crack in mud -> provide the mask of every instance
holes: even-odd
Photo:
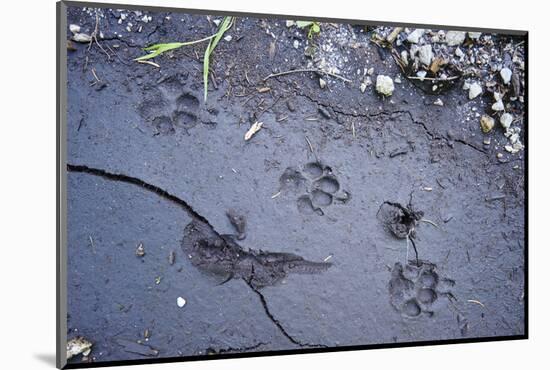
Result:
[[[229,280],[235,277],[241,277],[254,293],[258,295],[267,316],[290,342],[301,347],[329,347],[321,344],[302,343],[291,336],[269,310],[266,298],[258,289],[269,284],[273,284],[283,278],[290,271],[301,273],[315,273],[328,268],[332,264],[325,262],[313,262],[305,260],[299,256],[288,253],[273,253],[261,251],[257,252],[253,250],[246,252],[228,236],[219,234],[206,218],[197,213],[187,202],[163,189],[138,178],[123,174],[110,172],[106,170],[83,165],[67,164],[67,172],[84,173],[114,181],[122,182],[139,186],[181,206],[194,221],[189,224],[186,229],[197,221],[205,225],[212,235],[226,244],[213,252],[228,251],[236,257],[239,261],[243,259],[247,261],[246,269],[242,271],[234,266],[235,262],[223,255],[222,264],[213,265],[219,271],[210,271],[217,273],[229,273]],[[260,274],[255,270],[259,267],[271,266],[274,264],[279,269],[262,271],[264,276],[259,278],[256,274]],[[212,250],[206,250],[207,255]],[[228,261],[230,265],[223,265]]]
[[[150,184],[138,178],[123,174],[108,172],[107,170],[95,168],[83,165],[67,164],[67,172],[85,173],[116,181],[132,184],[139,186],[181,206],[192,218],[197,219],[209,226],[213,231],[217,233],[214,228],[209,222],[208,220],[196,212],[188,203],[158,186]]]
[[[317,344],[303,343],[299,341],[289,334],[282,325],[273,315],[270,311],[268,306],[267,301],[263,294],[248,281],[244,280],[253,292],[254,291],[259,297],[265,312],[268,317],[276,326],[283,335],[292,343],[301,347],[311,347],[328,348],[328,345]]]
[[[430,131],[424,122],[416,120],[411,112],[407,110],[399,110],[387,112],[368,113],[348,112],[338,108],[330,104],[323,103],[306,94],[300,93],[296,90],[296,94],[307,99],[311,102],[326,109],[327,108],[332,109],[335,113],[350,117],[354,117],[371,118],[383,115],[384,116],[390,116],[396,114],[404,114],[408,115],[410,120],[414,123],[421,126],[430,140],[443,140],[449,145],[451,141],[459,143],[469,147],[481,153],[486,154],[486,151],[462,139],[450,139],[436,135]]]

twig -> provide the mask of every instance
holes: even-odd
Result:
[[[425,219],[423,218],[419,220],[419,221],[427,223],[432,225],[437,228],[439,228],[439,226],[434,222],[428,219]]]
[[[91,244],[93,254],[96,254],[95,247],[95,245],[93,239],[91,235],[89,235],[89,239]]]
[[[160,68],[160,65],[151,61],[147,60],[138,60],[140,61],[136,61],[139,63],[151,65],[155,67]]]
[[[453,76],[445,78],[438,78],[424,77],[410,76],[406,76],[406,78],[414,80],[418,80],[439,81],[449,81],[454,80],[460,78],[460,76]]]
[[[271,74],[267,76],[262,80],[265,81],[270,78],[275,77],[281,76],[293,73],[312,72],[314,72],[328,75],[342,80],[346,82],[350,82],[351,83],[352,81],[341,76],[336,74],[318,69],[294,69],[296,70],[291,70],[278,73]]]
[[[481,302],[477,300],[469,299],[468,298],[467,302],[472,303],[478,304],[479,305],[483,307],[484,309],[485,307],[485,305]]]

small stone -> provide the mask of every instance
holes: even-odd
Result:
[[[299,42],[298,40],[294,40],[293,45],[294,48],[297,49],[299,48]]]
[[[361,83],[360,87],[360,91],[363,93],[364,93],[367,87],[366,83],[362,82],[364,83]]]
[[[491,108],[495,111],[503,111],[505,108],[503,103],[502,100],[499,100],[493,104]]]
[[[383,75],[379,75],[377,76],[376,85],[376,90],[381,94],[385,96],[391,96],[394,90],[394,84],[392,79],[388,76]]]
[[[321,89],[324,89],[326,86],[326,81],[324,79],[320,78],[319,79],[319,84]]]
[[[407,37],[407,41],[410,43],[414,43],[415,44],[419,42],[420,37],[422,37],[425,31],[424,29],[416,29],[410,33],[409,34]]]
[[[72,39],[76,42],[83,43],[88,43],[92,41],[92,37],[90,35],[83,33],[78,33],[74,34]]]
[[[415,74],[420,78],[420,81],[424,81],[425,76],[426,78],[427,72],[425,71],[419,71]]]
[[[286,20],[286,27],[293,27],[291,26],[295,25],[295,21],[291,20]]]
[[[480,122],[481,128],[484,133],[488,133],[489,132],[493,129],[494,125],[494,119],[491,117],[487,115],[483,115],[481,118]]]
[[[230,42],[232,40],[232,36],[230,35],[228,35],[224,37],[224,39],[226,42]]]
[[[408,53],[406,50],[403,50],[401,53],[401,59],[405,65],[408,65],[409,64]]]
[[[325,118],[330,119],[331,119],[331,114],[328,110],[321,106],[320,107],[319,105],[318,110]]]
[[[483,144],[486,146],[489,146],[491,144],[491,140],[488,136],[488,138],[486,138],[483,140]]]
[[[400,84],[402,81],[400,77],[398,76],[396,76],[394,80],[394,82]]]
[[[446,41],[449,46],[454,46],[461,45],[464,41],[466,36],[466,32],[460,31],[448,31],[446,34]]]
[[[367,72],[367,73],[369,76],[373,74],[374,72],[374,68],[372,67],[368,69]]]
[[[141,22],[148,23],[149,21],[149,17],[146,15],[144,15],[141,20],[143,21]]]
[[[508,129],[513,121],[513,115],[509,113],[503,113],[500,118],[500,122],[503,128]]]
[[[444,105],[443,101],[439,98],[433,103],[435,105],[442,106]]]
[[[458,47],[457,47],[455,51],[455,55],[459,58],[461,58],[465,55],[463,51]]]
[[[477,82],[469,85],[469,99],[471,100],[475,98],[481,94],[482,92],[482,87]]]
[[[501,159],[503,156],[503,154],[501,153],[497,153],[496,155],[498,159]]]
[[[74,34],[80,33],[80,29],[81,29],[79,25],[73,24],[72,23],[69,27],[69,30]]]
[[[145,254],[144,246],[143,243],[139,243],[139,245],[137,247],[135,252],[136,256],[141,257],[143,257]]]
[[[123,13],[120,15],[120,19],[123,20],[125,20],[127,16],[125,16],[127,15]]]
[[[221,21],[220,19],[217,19],[213,20],[213,23],[217,26],[219,26],[221,22]]]
[[[479,39],[480,38],[482,33],[480,32],[468,32],[468,35],[470,39],[475,40]]]
[[[431,45],[425,45],[421,47],[420,46],[418,53],[419,59],[422,64],[426,66],[430,65],[433,58],[433,54],[432,47]]]
[[[177,299],[177,303],[178,307],[182,308],[183,307],[186,305],[186,300],[182,297],[178,297]]]
[[[510,83],[512,75],[512,71],[508,68],[504,68],[500,70],[500,75],[503,81],[506,85]]]

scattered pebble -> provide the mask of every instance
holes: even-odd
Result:
[[[512,76],[512,71],[508,68],[504,68],[500,70],[500,75],[502,79],[504,84],[508,85],[510,83]]]
[[[139,243],[139,244],[136,249],[135,254],[135,255],[139,257],[143,257],[145,254],[144,246],[143,243]]]
[[[503,113],[500,118],[500,122],[503,128],[508,129],[513,121],[513,115],[509,113]]]
[[[431,63],[434,55],[432,50],[432,46],[430,45],[424,45],[419,48],[418,53],[419,59],[422,64],[428,67]]]
[[[80,33],[81,28],[80,27],[80,26],[75,24],[72,24],[69,26],[69,30],[74,34]]]
[[[410,33],[407,37],[407,41],[410,43],[414,43],[414,44],[418,43],[420,39],[423,35],[425,31],[424,29],[416,29]]]
[[[394,90],[394,84],[392,79],[388,76],[383,75],[379,75],[377,76],[376,85],[376,90],[381,94],[385,96],[391,96]]]
[[[444,105],[443,101],[439,98],[433,103],[435,105],[442,106]]]
[[[177,303],[178,307],[182,308],[183,307],[186,305],[186,300],[182,297],[178,297],[177,299]]]
[[[501,99],[500,99],[494,103],[491,108],[495,111],[503,111],[505,108],[503,103]]]
[[[484,133],[486,133],[490,132],[493,128],[495,123],[493,118],[487,115],[483,115],[480,120],[480,122],[481,128]]]
[[[482,88],[479,83],[476,82],[469,85],[469,99],[471,100],[475,98],[481,94],[482,92]]]
[[[468,32],[468,35],[470,39],[475,40],[479,39],[480,38],[482,33],[480,32]]]
[[[420,81],[424,81],[425,76],[426,78],[427,72],[425,71],[419,71],[415,74],[420,78]]]
[[[230,35],[228,35],[224,37],[224,40],[228,42],[230,42],[232,40],[232,36]]]
[[[299,42],[298,40],[294,40],[293,45],[294,48],[297,49],[299,48]]]
[[[319,79],[319,84],[321,89],[324,89],[326,86],[326,81],[324,79],[320,78]]]
[[[449,46],[454,46],[461,45],[464,41],[466,36],[466,32],[460,31],[448,31],[446,34],[446,41]]]
[[[73,41],[81,43],[88,43],[92,41],[92,37],[90,35],[83,33],[77,33],[72,36]]]

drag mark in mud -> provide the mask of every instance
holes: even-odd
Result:
[[[279,179],[280,185],[280,191],[288,191],[300,194],[297,200],[297,207],[300,213],[307,214],[316,214],[322,217],[325,213],[324,208],[332,205],[335,200],[345,204],[350,198],[350,193],[344,190],[340,190],[340,184],[337,178],[333,173],[332,168],[320,162],[317,161],[308,163],[300,170],[294,167],[287,167]]]
[[[321,273],[329,269],[332,263],[324,262],[316,262],[308,261],[297,255],[290,253],[269,252],[250,249],[246,251],[234,241],[232,235],[219,235],[213,232],[208,225],[194,221],[186,225],[182,242],[182,248],[189,257],[192,264],[201,270],[225,278],[224,283],[234,278],[242,278],[250,286],[257,290],[269,285],[274,285],[292,273],[307,274]]]

